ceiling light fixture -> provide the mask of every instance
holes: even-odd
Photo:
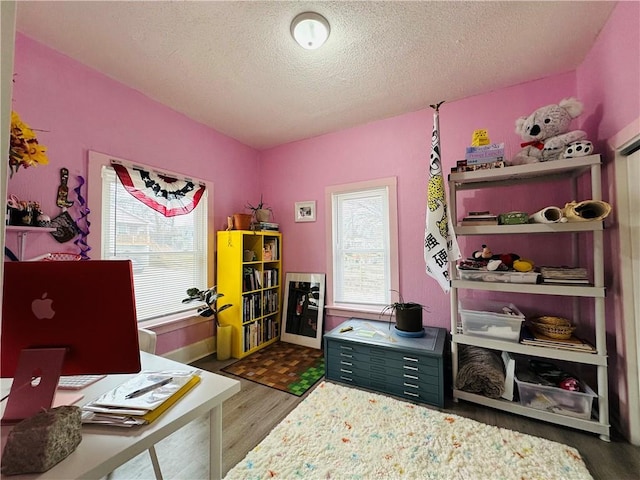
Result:
[[[306,12],[300,14],[294,18],[291,24],[291,33],[293,37],[299,45],[306,49],[316,49],[323,45],[329,36],[330,30],[330,26],[328,22],[324,17],[317,13],[311,12]]]

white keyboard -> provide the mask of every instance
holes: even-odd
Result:
[[[58,385],[58,389],[71,390],[79,390],[84,388],[107,376],[105,375],[77,375],[73,376],[61,376]]]

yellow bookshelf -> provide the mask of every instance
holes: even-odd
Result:
[[[282,236],[279,232],[269,231],[259,231],[232,230],[217,232],[217,281],[218,291],[224,294],[223,303],[229,303],[233,306],[219,313],[220,325],[232,325],[232,344],[231,353],[234,358],[242,358],[278,340],[280,333],[283,277],[282,268]]]

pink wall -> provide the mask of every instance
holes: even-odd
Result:
[[[254,198],[258,188],[257,166],[258,156],[256,151],[146,97],[137,91],[123,85],[21,34],[17,34],[12,107],[31,127],[47,131],[38,133],[39,142],[48,147],[49,165],[19,170],[8,183],[8,192],[21,198],[40,202],[45,213],[53,217],[61,211],[55,205],[60,168],[67,167],[70,173],[69,184],[71,189],[78,185],[78,176],[87,177],[87,150],[93,150],[210,181],[214,183],[215,221],[216,230],[225,225],[226,216],[243,209],[244,204]],[[212,333],[211,325],[204,323],[185,330],[159,336],[158,351],[163,353],[208,337]],[[29,237],[25,259],[49,252],[78,252],[72,241],[61,245],[48,234],[33,234]],[[6,239],[7,246],[17,253],[17,235],[9,233]],[[76,218],[78,211],[74,206],[69,212]],[[89,235],[89,243],[100,242]]]
[[[400,258],[400,287],[404,299],[425,304],[431,309],[424,321],[433,326],[449,327],[449,298],[425,272],[422,249],[425,219],[427,171],[433,115],[430,108],[421,111],[278,147],[261,153],[261,170],[264,191],[268,192],[286,239],[285,271],[325,272],[325,225],[324,190],[325,186],[390,176],[398,176],[398,195]],[[575,73],[569,73],[442,105],[440,112],[441,145],[444,170],[448,172],[463,155],[474,129],[487,128],[492,142],[505,142],[508,153],[518,152],[520,139],[514,132],[515,119],[545,105],[576,94]],[[523,188],[508,196],[474,192],[460,198],[460,208],[465,210],[490,209],[495,212],[535,209],[554,204],[564,204],[567,199],[561,188],[545,187],[543,195],[538,187]],[[552,238],[547,239],[546,247],[539,244],[541,237],[519,238],[517,244],[500,236],[492,238],[461,238],[462,255],[469,255],[486,241],[495,253],[514,252],[537,261],[561,261],[564,253],[553,247]],[[318,206],[316,223],[294,223],[294,201],[316,200]],[[341,319],[327,318],[327,328],[336,325]],[[523,306],[534,305],[530,298],[522,297]]]
[[[605,153],[603,177],[603,196],[615,205],[615,192],[613,154],[607,147],[605,143],[632,122],[640,117],[640,2],[620,2],[585,60],[577,71],[578,81],[578,93],[589,107],[583,116],[584,128],[597,132],[596,137],[599,141],[599,148]],[[623,431],[627,429],[628,407],[627,401],[626,368],[621,300],[621,287],[619,281],[619,235],[614,210],[614,217],[605,232],[605,258],[617,259],[606,270],[606,282],[608,289],[606,304],[608,344],[610,366],[611,402],[619,407]]]

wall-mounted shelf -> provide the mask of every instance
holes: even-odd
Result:
[[[26,242],[28,233],[40,233],[51,232],[56,231],[56,228],[44,227],[16,226],[9,225],[5,227],[7,232],[16,232],[18,241],[18,259],[23,262],[26,246]]]

